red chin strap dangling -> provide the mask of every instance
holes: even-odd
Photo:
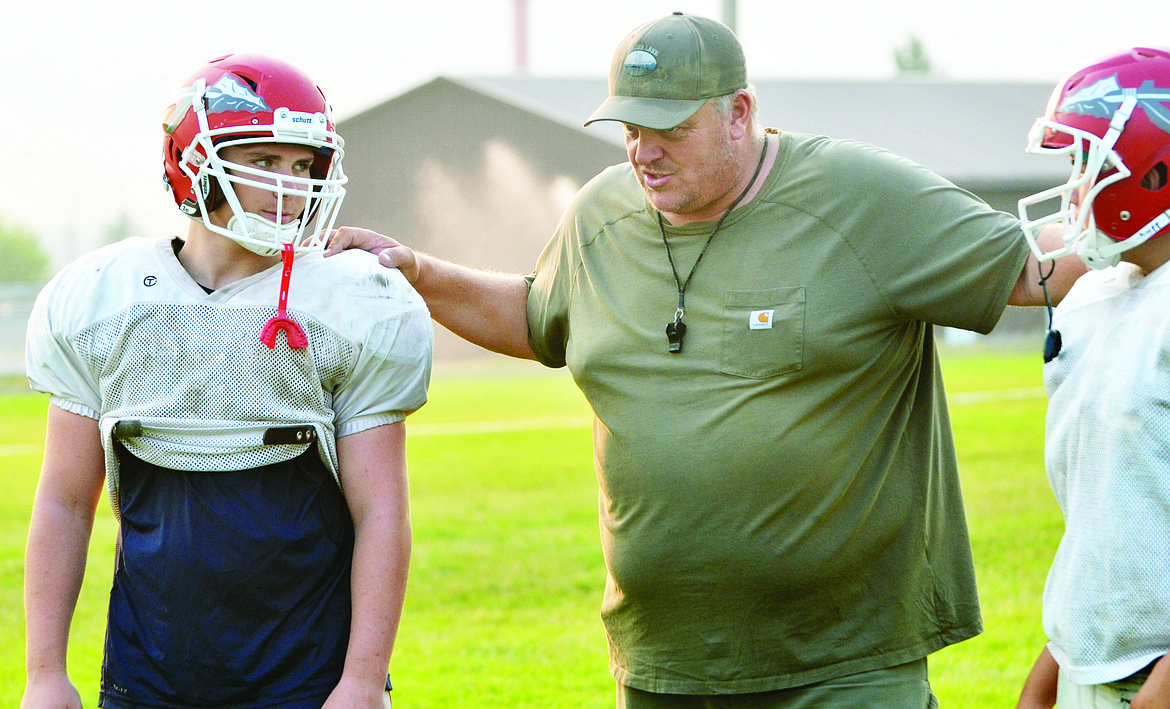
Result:
[[[292,244],[284,244],[282,254],[283,269],[277,314],[267,322],[260,334],[260,340],[271,349],[275,347],[277,332],[283,330],[288,344],[291,349],[302,349],[307,347],[308,343],[307,336],[298,324],[288,316],[286,311],[289,287],[294,257],[294,248]]]

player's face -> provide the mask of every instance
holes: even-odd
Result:
[[[740,182],[742,163],[732,148],[729,119],[722,116],[709,101],[687,120],[672,129],[658,130],[625,124],[625,136],[628,158],[651,204],[674,224],[696,221],[715,221],[728,205],[729,195]]]
[[[269,182],[275,186],[279,175],[308,179],[314,157],[313,151],[308,146],[273,143],[257,143],[226,146],[220,152],[221,157],[228,162],[246,166],[272,174],[271,180],[247,174],[248,178],[258,182]],[[245,211],[258,215],[278,224],[286,224],[299,217],[305,208],[306,197],[285,195],[281,201],[276,192],[251,185],[235,184],[235,193]],[[222,219],[225,225],[231,214],[231,208],[224,204],[211,215],[213,219]]]

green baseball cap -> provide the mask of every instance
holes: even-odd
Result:
[[[658,130],[673,128],[694,114],[708,99],[732,93],[747,86],[745,61],[741,45],[733,32],[721,23],[707,18],[677,12],[647,23],[633,30],[616,49],[609,77],[609,97],[585,122],[586,126],[595,121],[616,121]]]

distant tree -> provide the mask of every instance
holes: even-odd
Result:
[[[6,222],[0,219],[0,253],[4,254],[0,261],[0,281],[9,282],[16,281],[39,282],[47,279],[50,258],[35,235],[23,226]]]
[[[916,36],[912,35],[904,45],[894,49],[894,57],[898,76],[927,76],[933,73],[932,63],[921,40]]]
[[[102,231],[102,244],[111,244],[133,235],[137,234],[137,228],[127,213],[122,212],[112,221],[105,226]]]

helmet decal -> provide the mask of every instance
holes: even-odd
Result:
[[[271,113],[272,109],[267,104],[264,99],[234,77],[226,73],[212,86],[206,90],[207,112],[211,114],[222,112],[247,112],[258,113],[262,112]]]
[[[1127,93],[1137,97],[1137,105],[1143,109],[1152,123],[1166,133],[1170,133],[1170,112],[1164,103],[1170,100],[1170,88],[1156,88],[1152,79],[1145,80],[1137,89],[1122,89],[1115,74],[1067,96],[1057,109],[1062,112],[1108,119],[1112,117]]]
[[[202,174],[197,181],[197,185],[199,189],[199,194],[203,199],[207,199],[212,194],[212,177],[208,174]]]

